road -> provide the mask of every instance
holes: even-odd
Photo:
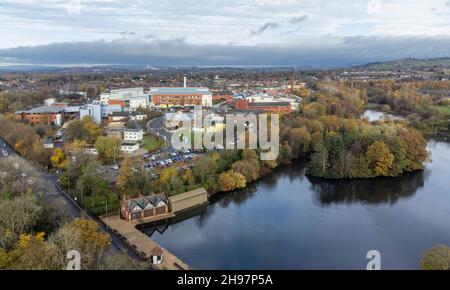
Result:
[[[10,147],[4,140],[0,138],[0,159],[4,158],[4,156],[2,152],[4,149],[8,154],[8,156],[12,156],[16,155],[16,153],[13,148]]]
[[[148,122],[147,127],[148,134],[149,133],[154,134],[161,137],[165,139],[166,145],[165,147],[160,149],[159,153],[170,153],[178,151],[172,147],[171,143],[171,139],[172,133],[166,129],[164,128],[163,123],[164,116],[161,116]]]

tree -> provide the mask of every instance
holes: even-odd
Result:
[[[56,262],[56,248],[51,244],[45,242],[44,237],[45,233],[42,232],[35,235],[23,234],[20,237],[16,248],[8,253],[11,263],[7,267],[8,269],[21,270],[54,270],[58,269],[58,265]]]
[[[12,248],[19,239],[20,235],[28,233],[37,222],[41,209],[33,195],[23,195],[12,199],[0,200],[0,245],[3,249],[8,250]]]
[[[259,178],[259,170],[260,172],[259,164],[258,160],[254,159],[249,159],[245,160],[241,160],[234,163],[232,167],[233,171],[237,172],[245,176],[246,182],[250,182],[254,181]]]
[[[328,165],[328,152],[326,148],[322,145],[321,145],[316,148],[316,152],[311,155],[311,160],[309,166],[309,172],[312,176],[321,177],[325,177],[329,174],[327,173]]]
[[[115,136],[110,137],[106,137],[102,136],[98,137],[95,143],[95,146],[99,154],[103,159],[107,161],[111,161],[115,158],[117,160],[120,156],[120,152],[121,140],[120,138]]]
[[[205,183],[206,180],[208,176],[215,174],[217,166],[215,161],[209,157],[204,157],[200,159],[199,159],[195,165],[194,164],[193,171],[194,175],[198,181],[202,184]]]
[[[427,143],[422,134],[414,129],[410,128],[402,131],[400,135],[403,142],[405,146],[406,152],[406,165],[405,170],[408,171],[422,170],[424,167],[424,163],[428,156],[428,153],[426,149],[426,145]]]
[[[127,157],[122,163],[116,183],[117,187],[124,192],[126,192],[131,195],[148,194],[150,190],[150,179],[147,172],[144,167],[143,162],[134,158]]]
[[[185,171],[182,178],[183,178],[183,180],[187,185],[191,185],[195,184],[195,178],[192,172],[193,171],[189,169]]]
[[[309,132],[306,128],[302,127],[303,128],[295,128],[291,130],[290,143],[293,153],[295,157],[299,157],[303,156],[309,151],[311,140],[311,136]]]
[[[131,258],[126,254],[122,253],[117,253],[112,255],[105,255],[98,265],[97,270],[147,270],[151,268],[148,262],[143,262],[135,260]]]
[[[237,172],[231,171],[229,171],[230,176],[233,178],[235,184],[235,188],[241,189],[246,187],[246,181],[245,176]]]
[[[53,166],[59,168],[60,170],[62,166],[66,160],[66,157],[64,153],[61,148],[56,148],[54,151],[53,155],[51,156],[50,160]]]
[[[64,267],[67,263],[66,255],[71,250],[76,250],[80,252],[81,256],[82,269],[95,269],[100,259],[108,249],[110,244],[110,239],[108,235],[100,232],[97,224],[93,221],[82,219],[75,219],[75,220],[61,228],[49,238],[49,242],[53,244],[57,249],[57,253],[56,258],[60,267]]]
[[[81,120],[75,120],[70,122],[67,127],[66,131],[66,135],[69,140],[73,140],[77,139],[79,140],[83,140],[92,145],[98,137],[102,135],[102,130],[100,126],[94,122],[91,116],[86,116]]]
[[[443,245],[437,245],[425,253],[421,261],[421,268],[424,270],[450,270],[450,247]]]
[[[368,147],[366,154],[369,163],[369,167],[374,171],[375,176],[388,176],[394,161],[394,155],[390,151],[389,147],[382,141],[376,141]]]
[[[7,197],[14,197],[29,193],[40,194],[48,190],[47,182],[41,178],[40,174],[36,169],[23,159],[15,156],[11,156],[0,160],[0,195]]]
[[[219,175],[219,176],[217,184],[220,190],[223,191],[230,191],[235,189],[236,188],[236,184],[234,178],[228,173],[224,172]]]
[[[68,142],[65,147],[66,150],[72,152],[78,152],[82,150],[83,148],[87,147],[87,142],[84,140],[75,139],[71,142]]]

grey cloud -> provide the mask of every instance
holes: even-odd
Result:
[[[252,35],[257,35],[262,33],[268,30],[272,30],[280,27],[280,25],[278,23],[274,22],[267,22],[257,30],[252,31],[251,34]]]
[[[134,35],[136,35],[136,33],[131,31],[130,32],[128,31],[124,31],[120,33],[121,36]]]
[[[447,49],[450,45],[450,37],[398,37],[394,38],[382,37],[367,37],[361,36],[344,38],[328,37],[327,45],[306,45],[302,43],[289,46],[263,45],[244,46],[240,45],[196,45],[188,43],[183,39],[143,41],[124,39],[113,41],[77,42],[69,43],[59,43],[30,47],[22,47],[0,50],[0,58],[20,64],[71,65],[82,64],[115,64],[146,65],[260,65],[287,66],[339,66],[363,64],[369,62],[390,60],[408,57],[423,58],[449,56]]]
[[[307,20],[308,16],[307,18],[307,15],[303,15],[301,16],[292,18],[291,20],[290,18],[290,23],[295,24],[301,23]]]

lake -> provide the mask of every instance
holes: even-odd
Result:
[[[196,269],[365,269],[367,262],[366,255],[369,250],[378,250],[381,254],[381,268],[386,269],[418,269],[423,252],[437,244],[450,244],[450,143],[430,141],[428,147],[432,155],[432,162],[427,164],[425,170],[397,178],[382,178],[352,181],[347,180],[333,181],[306,177],[305,165],[301,163],[283,166],[245,190],[215,196],[208,205],[159,226],[149,226],[145,231],[153,239]]]

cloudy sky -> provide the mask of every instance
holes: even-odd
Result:
[[[258,65],[323,66],[346,65],[408,57],[427,57],[450,56],[450,0],[219,0],[24,0],[0,0],[0,64],[50,64],[54,65],[125,64],[170,65]]]

